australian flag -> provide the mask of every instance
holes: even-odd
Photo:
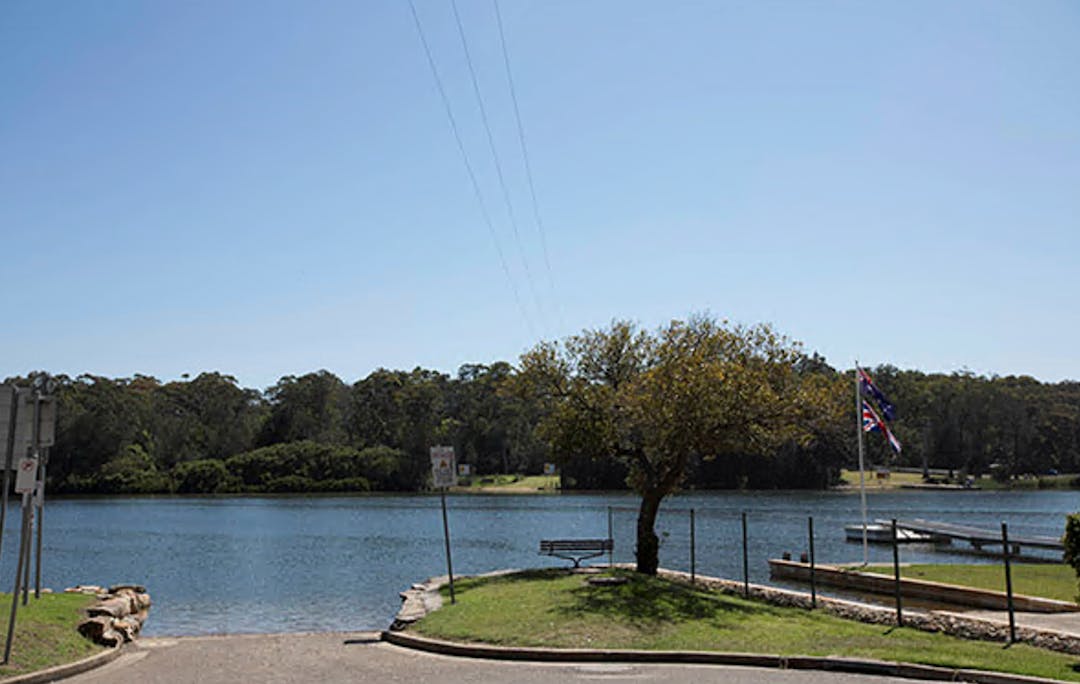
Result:
[[[899,454],[902,448],[900,442],[888,427],[886,423],[881,420],[871,406],[864,399],[861,403],[862,407],[862,423],[864,432],[880,432],[884,434],[895,453]]]
[[[896,414],[895,407],[876,386],[867,372],[861,368],[856,367],[859,377],[859,385],[861,394],[871,398],[875,401],[886,421],[891,421],[895,420]]]

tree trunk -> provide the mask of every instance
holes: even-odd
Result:
[[[658,558],[659,541],[654,528],[662,496],[657,494],[643,494],[637,524],[637,546],[636,553],[637,565],[636,569],[639,573],[656,576],[659,563]]]

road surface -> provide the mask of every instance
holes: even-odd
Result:
[[[325,634],[251,635],[141,639],[110,664],[67,680],[73,684],[211,684],[307,682],[333,683],[344,682],[438,682],[442,684],[477,684],[511,682],[523,684],[586,682],[592,684],[612,682],[695,684],[722,682],[726,684],[752,684],[772,682],[783,684],[877,684],[892,682],[910,684],[913,680],[852,674],[739,667],[690,665],[530,663],[482,660],[427,654],[379,642],[377,633]]]

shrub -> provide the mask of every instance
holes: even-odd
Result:
[[[204,459],[178,464],[171,473],[178,493],[217,493],[231,490],[233,487],[229,473],[222,461],[214,459]]]
[[[141,445],[132,444],[125,447],[120,453],[101,468],[96,487],[96,492],[116,494],[139,494],[168,492],[172,488],[168,476],[158,471],[153,460]]]
[[[1064,561],[1072,567],[1080,578],[1080,513],[1074,513],[1067,517],[1065,534],[1063,539],[1064,547]]]

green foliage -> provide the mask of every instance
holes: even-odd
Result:
[[[637,567],[640,573],[656,574],[659,542],[654,529],[660,502],[683,484],[694,459],[711,459],[732,452],[764,457],[787,445],[809,445],[814,438],[813,421],[831,407],[828,381],[820,381],[813,372],[798,372],[799,348],[766,326],[743,328],[700,315],[685,322],[675,321],[651,334],[626,321],[614,321],[610,327],[568,338],[563,344],[541,344],[522,357],[519,390],[547,408],[540,426],[555,452],[568,460],[617,460],[627,467],[629,485],[642,496],[637,528]]]
[[[159,472],[154,461],[141,445],[131,444],[124,448],[121,453],[102,467],[97,480],[96,490],[105,493],[128,493],[141,494],[170,492],[171,483],[167,475]]]
[[[422,485],[422,481],[409,482],[402,479],[400,464],[405,455],[399,451],[385,447],[376,447],[360,451],[352,448],[326,445],[310,441],[301,441],[258,449],[231,457],[224,462],[224,467],[240,491],[253,492],[352,491],[369,491],[373,489],[416,489]]]
[[[1074,569],[1078,577],[1080,577],[1080,513],[1075,513],[1067,516],[1066,527],[1063,539],[1064,547],[1064,561]]]
[[[195,461],[190,461],[177,465],[172,474],[176,493],[216,493],[225,492],[235,489],[236,485],[224,463],[215,459],[204,459]]]
[[[427,369],[377,370],[350,385],[325,370],[282,379],[264,392],[239,386],[235,378],[214,371],[167,383],[144,375],[113,379],[93,375],[57,376],[58,430],[48,469],[50,490],[59,493],[262,490],[274,479],[297,473],[276,471],[264,478],[247,473],[245,484],[228,469],[203,464],[188,470],[186,463],[225,460],[261,448],[303,441],[356,450],[384,449],[365,456],[368,470],[359,473],[376,490],[414,490],[426,486],[429,446],[448,443],[477,476],[516,472],[538,476],[547,461],[560,461],[564,488],[623,489],[634,476],[631,458],[609,458],[604,446],[614,440],[652,450],[672,439],[667,414],[646,400],[687,385],[672,369],[691,351],[693,321],[648,335],[625,323],[538,348],[527,356],[520,371],[504,362],[462,365],[455,377]],[[1028,377],[978,377],[969,372],[926,374],[883,365],[870,370],[901,412],[892,428],[904,444],[903,454],[895,458],[882,438],[867,440],[867,463],[944,468],[971,475],[996,473],[1001,488],[1080,486],[1080,382],[1042,383]],[[736,420],[709,449],[689,448],[681,486],[697,488],[821,488],[836,482],[840,468],[854,463],[852,376],[832,369],[821,356],[783,349],[787,380],[815,399],[798,415],[799,435],[774,433],[773,427],[742,430],[751,408],[784,385],[765,373],[763,385],[739,384],[739,373],[716,384],[747,394],[747,404],[725,412]],[[590,405],[620,408],[619,421],[554,405],[525,380],[538,361],[563,362],[573,359],[581,363],[555,369],[577,380],[566,389],[580,390]],[[698,406],[686,398],[665,402],[699,424],[722,403],[706,391],[717,378],[715,364],[706,364],[695,388],[710,400]],[[745,344],[726,347],[734,358],[751,359],[779,340],[767,327],[740,330]],[[349,466],[309,480],[351,479],[356,471]],[[564,428],[553,453],[552,418]],[[7,381],[26,386],[35,374]],[[637,421],[637,431],[619,432]]]

